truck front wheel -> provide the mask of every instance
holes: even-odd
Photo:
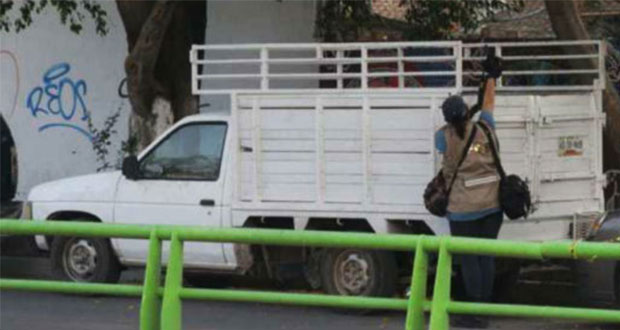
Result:
[[[108,240],[101,238],[79,237],[55,237],[53,240],[50,254],[53,274],[57,279],[78,282],[101,282],[114,283],[118,281],[121,269],[117,258],[112,250]]]
[[[396,290],[398,269],[395,257],[393,253],[385,251],[373,251],[354,249],[330,249],[323,252],[321,260],[321,280],[324,291],[329,294],[338,295],[363,296],[377,296],[388,297],[393,296]]]

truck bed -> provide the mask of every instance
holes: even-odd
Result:
[[[422,198],[424,187],[439,169],[439,156],[434,148],[434,132],[444,123],[439,106],[447,94],[380,95],[348,93],[337,95],[291,95],[281,94],[239,95],[237,105],[238,114],[237,140],[239,144],[236,207],[343,210],[361,212],[408,213],[417,217],[428,217]],[[601,150],[602,117],[591,92],[566,95],[531,96],[525,95],[502,95],[498,97],[495,115],[501,148],[501,158],[507,172],[518,174],[529,182],[536,210],[531,219],[571,218],[577,213],[597,212],[603,208]]]

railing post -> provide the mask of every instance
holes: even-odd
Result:
[[[462,41],[459,41],[456,46],[453,47],[453,55],[455,59],[456,66],[455,73],[455,87],[458,92],[461,93],[463,88],[463,62],[462,45]]]
[[[431,313],[430,330],[444,330],[449,328],[449,317],[447,309],[450,299],[451,280],[452,262],[452,258],[447,249],[447,242],[450,238],[443,238],[440,244],[439,255],[436,278],[435,277],[434,291],[431,308]]]
[[[428,255],[424,248],[424,236],[421,235],[416,247],[410,290],[410,295],[408,303],[408,307],[406,321],[406,330],[422,330],[425,324],[424,317],[424,304],[426,299],[428,264]]]
[[[182,330],[182,313],[180,295],[180,291],[182,287],[183,261],[183,244],[178,238],[177,234],[173,233],[171,238],[169,259],[166,274],[165,285],[163,297],[161,317],[161,325],[162,329],[171,330]]]
[[[149,239],[149,247],[141,302],[140,315],[140,330],[160,330],[159,320],[160,322],[160,299],[157,292],[160,284],[161,276],[161,241],[157,236],[156,230],[152,230]]]

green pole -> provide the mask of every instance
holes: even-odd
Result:
[[[408,308],[406,320],[406,330],[423,330],[425,322],[424,317],[424,304],[426,300],[428,265],[428,255],[424,248],[424,237],[420,237],[418,241],[415,253],[410,289],[410,296],[408,302]]]
[[[32,291],[60,293],[75,294],[98,294],[118,296],[134,296],[139,297],[142,293],[142,286],[129,284],[90,283],[40,280],[8,279],[0,279],[0,290],[9,290]]]
[[[167,330],[182,330],[182,315],[180,293],[182,288],[183,258],[183,244],[179,239],[176,233],[173,233],[171,238],[170,247],[170,252],[166,275],[161,315],[161,328]]]
[[[161,308],[160,303],[160,299],[158,293],[161,278],[161,240],[157,237],[157,233],[154,229],[151,233],[149,241],[149,251],[147,259],[141,304],[140,315],[140,330],[160,330],[160,325],[159,323],[160,319],[159,313]]]
[[[449,317],[447,308],[450,301],[451,275],[452,267],[452,258],[447,249],[447,242],[451,238],[443,238],[440,243],[439,255],[436,278],[435,277],[434,291],[431,309],[431,313],[430,330],[444,330],[449,328]]]
[[[372,309],[395,310],[403,311],[407,310],[407,299],[351,296],[344,296],[320,294],[277,292],[240,290],[236,289],[228,290],[222,289],[182,288],[180,294],[181,299],[222,301],[235,302],[254,302],[266,304],[296,305],[307,306]]]

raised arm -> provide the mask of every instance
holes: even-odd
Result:
[[[484,93],[482,106],[481,110],[488,112],[493,112],[495,107],[495,89],[496,81],[494,78],[490,78],[486,80],[485,84],[486,84]]]

